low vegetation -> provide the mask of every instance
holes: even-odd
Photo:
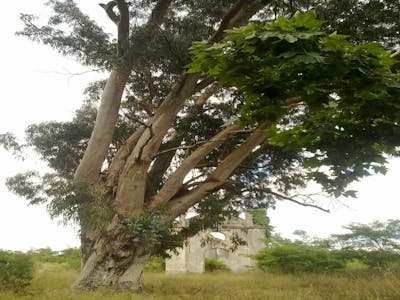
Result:
[[[166,275],[161,272],[144,272],[144,283],[147,292],[143,295],[133,296],[132,294],[105,289],[96,292],[78,291],[71,291],[70,286],[76,277],[79,271],[64,264],[52,263],[36,263],[34,275],[31,285],[19,292],[11,291],[0,291],[0,300],[15,300],[19,299],[40,300],[66,299],[77,300],[116,300],[141,299],[145,300],[160,299],[244,299],[272,299],[277,300],[281,299],[328,300],[353,300],[386,299],[391,300],[400,299],[400,278],[393,274],[384,275],[377,273],[343,272],[335,274],[276,274],[260,272],[236,274],[225,272],[215,272],[198,275],[194,274],[180,275]]]
[[[260,269],[273,272],[292,273],[298,273],[302,272],[313,273],[330,272],[344,268],[346,264],[345,260],[336,254],[336,253],[320,247],[306,245],[299,243],[286,243],[284,244],[262,249],[254,258],[256,259],[257,265]]]
[[[22,289],[29,285],[33,277],[33,262],[29,256],[21,253],[16,253],[4,251],[0,251],[0,290],[13,290],[17,291]]]
[[[205,270],[206,272],[223,271],[227,271],[228,269],[224,262],[221,261],[217,259],[207,258],[205,258]]]
[[[266,247],[257,254],[253,256],[258,267],[262,270],[270,272],[293,273],[331,273],[351,266],[352,268],[363,269],[367,272],[395,273],[400,274],[400,220],[388,220],[385,222],[380,222],[376,221],[369,224],[363,224],[353,223],[343,227],[349,231],[343,234],[335,234],[324,240],[309,237],[307,233],[301,230],[298,230],[294,232],[300,239],[293,241],[274,235],[266,240]]]
[[[346,227],[350,232],[339,235],[332,235],[329,239],[321,240],[310,238],[306,232],[300,230],[295,234],[302,238],[293,242],[275,235],[267,239],[266,247],[253,257],[258,267],[241,274],[230,273],[224,263],[216,259],[206,258],[205,263],[206,274],[165,275],[165,258],[156,255],[150,259],[145,268],[144,280],[146,293],[140,296],[107,288],[96,291],[72,291],[70,287],[79,272],[80,253],[79,249],[68,249],[57,252],[47,248],[30,251],[24,254],[0,251],[0,300],[27,299],[35,300],[58,299],[173,299],[300,299],[308,300],[360,299],[400,299],[400,265],[399,242],[400,222],[395,219],[385,222],[376,222],[369,224],[352,224]]]

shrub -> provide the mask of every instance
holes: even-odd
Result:
[[[144,271],[149,272],[161,272],[165,271],[165,258],[164,258],[160,256],[152,256],[148,261],[145,266]]]
[[[81,253],[79,248],[67,248],[69,249],[62,250],[57,256],[56,254],[56,259],[55,261],[59,263],[64,264],[74,269],[79,269],[81,265]]]
[[[40,248],[42,249],[37,249],[27,252],[27,255],[32,258],[33,262],[44,263],[54,263],[63,264],[74,269],[79,269],[81,262],[80,248],[70,248],[60,251],[54,251],[49,248]]]
[[[228,269],[226,265],[223,262],[216,259],[209,258],[205,258],[205,271],[208,272],[216,271],[221,270],[226,270]]]
[[[256,261],[257,266],[261,269],[264,270],[287,273],[310,272],[327,272],[337,270],[345,267],[345,261],[341,259],[335,254],[323,248],[297,243],[287,243],[279,245],[262,249],[259,253],[253,256]]]
[[[392,251],[384,250],[363,250],[359,249],[344,248],[338,251],[338,253],[340,256],[348,260],[356,260],[373,269],[377,269],[386,270],[395,269],[396,265],[400,264],[400,254],[396,252]]]
[[[8,289],[17,291],[22,289],[29,285],[33,277],[33,262],[28,255],[20,253],[16,253],[5,251],[0,251],[0,289]]]

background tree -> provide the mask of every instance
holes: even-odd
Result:
[[[332,235],[332,237],[336,245],[340,246],[344,257],[351,259],[356,259],[371,267],[377,267],[385,269],[390,268],[400,263],[400,220],[389,220],[385,222],[376,221],[368,224],[353,223],[343,227],[349,231],[349,233]]]
[[[274,20],[277,14],[294,15],[293,3],[263,0],[179,1],[164,0],[152,1],[111,1],[101,6],[117,28],[116,39],[111,38],[71,0],[47,2],[54,11],[46,25],[38,25],[33,15],[21,15],[25,26],[20,34],[49,45],[63,54],[77,58],[82,64],[110,72],[107,80],[94,83],[86,90],[87,99],[71,122],[49,122],[30,126],[27,131],[27,145],[33,147],[55,172],[41,176],[36,172],[21,173],[7,181],[11,190],[29,199],[31,204],[48,203],[50,214],[78,221],[81,227],[82,271],[74,286],[89,288],[110,285],[140,290],[143,266],[148,257],[176,248],[184,238],[205,227],[211,227],[222,220],[221,215],[232,215],[232,207],[268,206],[276,199],[287,199],[308,206],[316,206],[294,195],[311,180],[318,182],[326,192],[335,195],[354,195],[345,188],[350,182],[368,174],[373,170],[384,172],[385,153],[396,154],[399,141],[398,76],[395,63],[384,50],[375,45],[354,46],[342,36],[325,34],[312,14],[298,15],[291,21],[280,18],[272,25],[262,25],[263,21]],[[202,213],[186,228],[175,227],[175,219],[190,208]],[[313,7],[324,9],[334,2],[299,2],[303,11]],[[257,23],[233,31],[223,40],[225,30],[247,24],[251,18]],[[194,60],[188,50],[193,41],[208,41],[193,47]],[[367,34],[360,33],[356,42],[367,40]],[[333,22],[326,24],[328,31],[339,27]],[[324,165],[329,172],[320,171]],[[186,68],[191,61],[191,72]]]

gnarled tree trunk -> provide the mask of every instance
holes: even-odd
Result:
[[[97,240],[92,246],[86,260],[83,265],[79,276],[73,284],[72,288],[80,288],[92,290],[101,287],[114,287],[118,289],[128,289],[138,293],[143,290],[142,275],[145,264],[150,255],[150,250],[143,246],[134,244],[131,237],[124,232],[121,223],[115,217],[108,228],[99,235]]]

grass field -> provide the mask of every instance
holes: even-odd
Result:
[[[146,292],[142,295],[134,295],[108,290],[93,292],[71,291],[69,287],[77,275],[78,271],[59,264],[49,263],[41,263],[36,266],[35,275],[31,285],[23,292],[18,293],[6,292],[0,292],[0,300],[22,299],[43,300],[47,299],[52,300],[77,299],[88,300],[161,299],[270,299],[309,300],[319,299],[324,300],[337,299],[366,300],[371,299],[400,300],[400,277],[393,275],[374,275],[370,274],[358,275],[343,274],[331,275],[280,275],[264,273],[248,273],[244,274],[218,273],[178,275],[166,275],[162,273],[145,273],[144,280]]]

